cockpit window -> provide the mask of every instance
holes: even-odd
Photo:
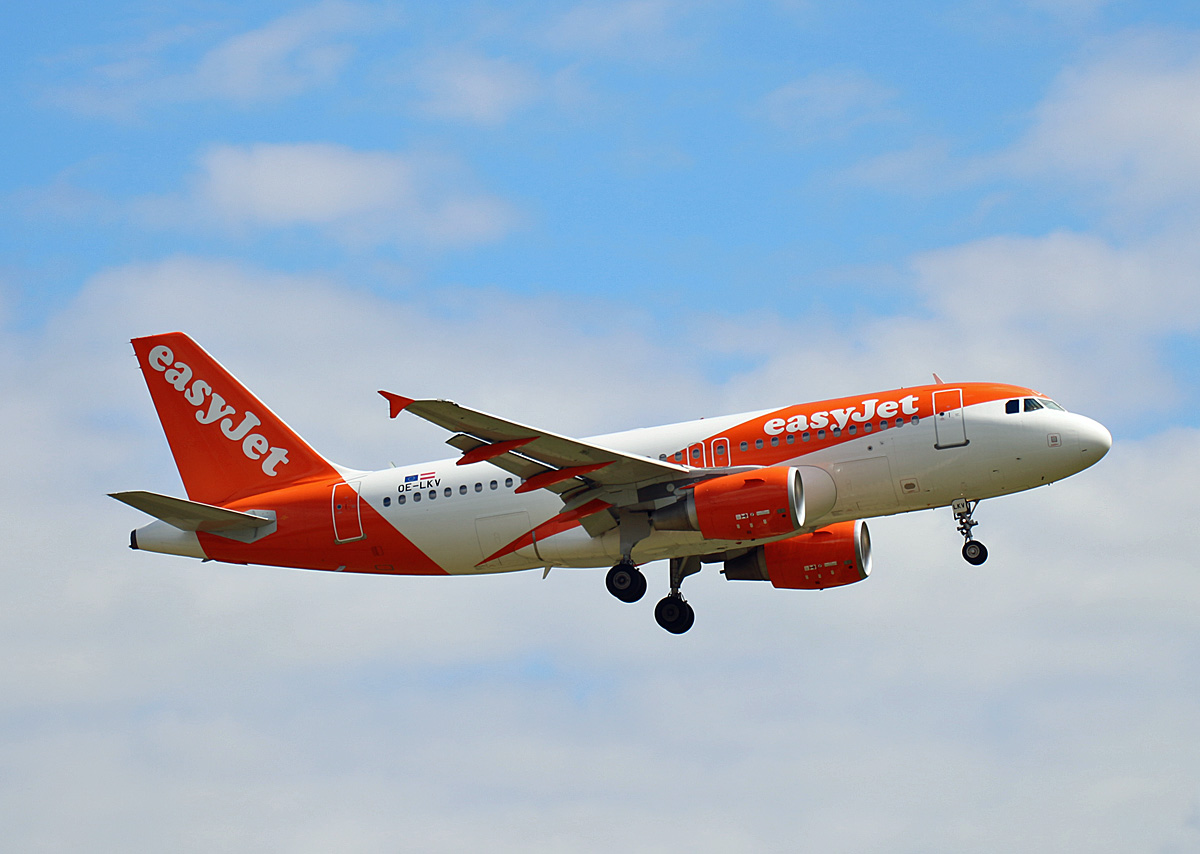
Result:
[[[1031,412],[1039,410],[1043,408],[1042,403],[1035,399],[1031,398],[1026,398],[1024,401],[1024,412]]]
[[[1014,399],[1006,402],[1006,409],[1005,407],[1006,414],[1014,414],[1019,412],[1021,407],[1021,401],[1018,399]]]
[[[1048,409],[1059,411],[1066,411],[1062,406],[1051,400],[1047,399],[1042,399],[1040,402]]]

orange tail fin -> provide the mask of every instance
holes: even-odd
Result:
[[[336,468],[313,449],[193,340],[179,331],[131,340],[189,498],[195,501],[217,505],[303,481],[339,477]]]

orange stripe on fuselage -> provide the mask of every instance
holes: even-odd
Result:
[[[938,391],[962,389],[964,407],[1008,398],[1043,395],[1028,388],[995,383],[966,383],[921,386],[795,405],[774,410],[696,441],[668,456],[668,460],[688,464],[688,449],[702,443],[711,448],[710,443],[718,439],[729,440],[729,465],[747,465],[768,466],[867,436],[866,424],[871,423],[871,433],[895,428],[897,418],[903,417],[906,425],[915,417],[922,419],[933,416],[933,394]],[[802,440],[807,431],[810,440]]]
[[[232,563],[248,563],[310,569],[371,573],[415,575],[443,575],[448,574],[363,499],[359,502],[364,538],[352,542],[336,543],[331,508],[332,490],[340,479],[302,484],[241,499],[227,506],[235,510],[274,510],[278,529],[258,542],[246,543],[198,531],[198,537],[205,552],[211,559]]]

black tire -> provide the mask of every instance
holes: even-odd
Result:
[[[648,583],[646,578],[640,570],[634,569],[634,576],[635,580],[634,585],[628,592],[628,597],[624,601],[631,603],[636,602],[643,598],[647,591]]]
[[[658,603],[655,609],[655,618],[659,625],[665,630],[674,634],[681,634],[689,630],[694,623],[695,618],[694,611],[689,604],[678,595],[668,595]]]
[[[679,633],[683,633],[691,629],[695,621],[695,614],[694,610],[690,604],[684,601],[684,605],[686,616],[686,620],[683,627]]]
[[[969,563],[976,566],[983,564],[987,560],[988,554],[987,548],[980,542],[973,540],[968,540],[964,545],[962,551],[963,558]]]
[[[647,587],[647,582],[643,574],[633,564],[621,563],[611,568],[606,577],[606,587],[613,596],[626,603],[632,603],[641,599],[645,594]]]

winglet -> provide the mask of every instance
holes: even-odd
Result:
[[[382,390],[377,392],[389,402],[390,412],[390,418],[396,418],[401,411],[414,402],[414,399],[408,398]]]

